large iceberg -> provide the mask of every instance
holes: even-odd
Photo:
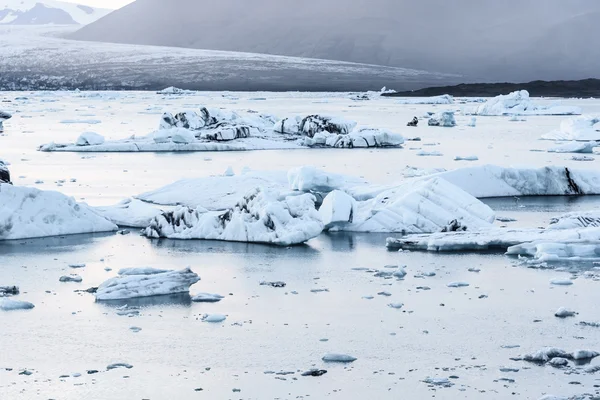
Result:
[[[104,232],[118,230],[117,226],[97,213],[85,203],[78,203],[72,198],[55,191],[42,191],[34,188],[18,187],[0,183],[0,240],[6,240],[43,237],[74,234]]]
[[[332,192],[324,200],[319,212],[327,229],[360,232],[401,233],[406,234],[472,230],[491,228],[495,217],[494,212],[479,200],[441,178],[433,178],[422,180],[413,180],[384,191],[372,200],[357,202],[350,196],[342,192]]]
[[[398,104],[409,105],[448,105],[454,103],[454,97],[450,95],[447,94],[443,95],[428,97],[403,98],[398,100]]]
[[[147,237],[154,238],[219,240],[244,242],[267,243],[285,246],[302,243],[319,235],[323,229],[323,224],[315,207],[315,197],[311,194],[281,197],[278,192],[257,188],[250,192],[234,207],[224,212],[204,212],[186,207],[182,207],[172,212],[166,212],[154,219],[144,232]]]
[[[478,198],[525,196],[565,195],[593,195],[600,194],[600,171],[594,170],[575,170],[564,167],[552,166],[541,168],[507,168],[491,165],[486,165],[459,169],[442,173],[439,176],[459,187],[468,193]]]
[[[507,95],[501,95],[490,99],[485,103],[480,105],[477,109],[476,114],[483,116],[523,115],[577,115],[581,114],[581,109],[577,107],[562,106],[558,105],[546,106],[535,104],[531,101],[529,92],[525,90],[513,92]]]
[[[600,116],[596,115],[586,115],[583,116],[567,119],[561,122],[559,129],[543,135],[542,139],[550,140],[569,141],[600,141]]]
[[[200,280],[199,276],[188,268],[177,271],[142,268],[140,269],[128,269],[125,273],[110,279],[101,284],[98,288],[95,295],[98,301],[118,300],[134,298],[156,296],[183,293],[188,293],[190,286],[194,284]]]

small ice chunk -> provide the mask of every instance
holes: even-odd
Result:
[[[349,355],[343,354],[333,353],[329,353],[324,356],[323,356],[322,360],[326,362],[333,362],[348,363],[353,362],[357,360],[358,359],[354,357]]]
[[[575,360],[585,360],[592,359],[598,357],[600,353],[596,352],[597,351],[583,350],[579,350],[572,353],[572,358]]]
[[[547,347],[539,350],[533,353],[526,354],[522,357],[525,361],[534,362],[547,362],[552,359],[557,357],[562,358],[571,358],[571,355],[564,350],[552,347]]]
[[[83,132],[79,137],[76,142],[75,141],[76,146],[84,146],[99,145],[104,144],[105,140],[103,136],[93,132]]]
[[[567,308],[562,307],[560,308],[559,308],[555,314],[556,317],[561,318],[573,317],[574,316],[577,314],[575,311],[568,310]]]
[[[427,377],[423,382],[427,383],[428,384],[436,386],[449,387],[453,386],[454,384],[447,378]]]
[[[111,370],[119,368],[124,368],[129,369],[133,368],[133,365],[125,363],[114,363],[107,366],[107,370]]]
[[[447,287],[452,288],[457,288],[466,287],[470,286],[470,284],[465,282],[452,282],[447,284]]]
[[[453,159],[456,161],[475,161],[479,160],[477,156],[473,155],[468,155],[470,156],[457,156]]]
[[[203,323],[204,322],[211,323],[219,323],[225,321],[227,317],[225,315],[219,314],[205,314],[202,318]]]
[[[259,283],[262,286],[270,286],[276,288],[281,288],[286,287],[286,283],[282,281],[275,281],[273,282],[263,281]]]
[[[35,307],[34,304],[25,301],[15,300],[4,298],[0,300],[0,310],[4,311],[25,310],[33,309]]]
[[[395,309],[400,309],[405,305],[402,303],[391,303],[387,305],[389,306],[388,307]]]
[[[193,297],[192,296],[192,301],[195,302],[200,302],[213,303],[221,301],[224,297],[224,296],[218,294],[202,293],[198,293],[198,294]]]
[[[72,274],[73,275],[65,276],[61,276],[59,279],[60,282],[73,282],[78,283],[82,282],[82,278],[81,276]]]
[[[75,269],[85,268],[86,266],[86,264],[84,263],[80,263],[76,264],[69,264],[69,267]]]
[[[230,165],[226,170],[223,175],[228,177],[235,176],[235,173],[232,167]]]
[[[556,278],[558,279],[553,279],[549,282],[553,285],[564,286],[568,286],[573,285],[573,281],[568,279],[560,279]]]
[[[557,357],[552,359],[547,363],[550,364],[552,366],[556,367],[560,367],[568,365],[568,360],[565,358],[559,357]]]

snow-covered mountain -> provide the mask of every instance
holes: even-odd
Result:
[[[96,8],[83,5],[52,0],[0,0],[0,24],[23,25],[44,25],[48,24],[61,25],[85,25],[93,22],[108,14],[113,10]]]

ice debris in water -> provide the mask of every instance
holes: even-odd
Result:
[[[428,126],[445,127],[454,127],[457,125],[454,113],[453,111],[443,111],[432,115],[428,122]]]
[[[72,275],[65,276],[61,276],[59,279],[60,282],[72,282],[79,283],[83,280],[81,276],[72,274]]]
[[[343,354],[333,353],[329,353],[322,357],[323,361],[327,362],[331,362],[348,363],[353,362],[357,360],[358,359],[354,357],[349,355]]]
[[[206,314],[202,316],[202,320],[203,322],[212,323],[219,323],[225,321],[227,317],[225,315],[219,314]]]
[[[32,303],[24,301],[10,299],[6,298],[2,298],[0,301],[0,310],[4,311],[27,310],[32,309],[35,307]]]
[[[114,363],[107,366],[107,370],[111,370],[119,368],[124,368],[129,369],[133,368],[133,365],[126,363]]]
[[[572,317],[576,315],[577,313],[574,311],[568,310],[567,308],[561,307],[556,311],[555,316],[559,318],[563,318]]]
[[[203,293],[199,293],[192,297],[192,301],[194,302],[198,302],[213,303],[221,301],[224,297],[224,296],[217,294]]]
[[[457,288],[466,287],[470,286],[470,284],[465,282],[452,282],[447,284],[447,287],[452,288]]]
[[[2,297],[6,297],[18,295],[20,292],[19,288],[16,286],[0,286],[0,298]]]

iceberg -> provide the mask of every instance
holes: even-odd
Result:
[[[567,141],[600,141],[600,116],[596,115],[587,115],[568,119],[561,122],[559,129],[548,133],[542,136],[542,139],[548,140]]]
[[[34,188],[18,187],[0,183],[0,240],[8,240],[76,234],[114,231],[118,229],[116,225],[100,215],[85,203],[78,203],[72,198],[55,191],[42,191]]]
[[[600,228],[567,229],[561,230],[527,229],[514,229],[494,228],[485,230],[466,232],[458,232],[436,233],[428,235],[413,235],[401,238],[387,238],[387,248],[393,250],[418,250],[439,252],[497,250],[507,251],[510,247],[515,246],[509,254],[518,255],[519,245],[535,242],[544,242],[565,243],[577,241],[582,242],[592,242],[600,240]]]
[[[459,187],[468,193],[478,198],[525,196],[576,195],[593,195],[600,194],[600,171],[592,170],[575,170],[564,167],[552,166],[541,168],[507,168],[490,165],[485,165],[458,169],[442,173],[438,176]]]
[[[544,106],[535,104],[531,101],[529,92],[525,90],[513,92],[507,95],[502,95],[492,98],[477,108],[476,114],[482,116],[526,115],[577,115],[581,114],[581,109],[577,107],[562,106],[558,105],[548,106]]]
[[[155,272],[145,269],[141,269],[137,272],[133,269],[128,271],[128,274],[115,277],[106,281],[99,286],[95,295],[98,301],[117,300],[183,293],[188,293],[190,286],[198,282],[201,278],[189,268],[178,271]]]
[[[596,242],[574,240],[574,241],[553,242],[549,241],[536,241],[517,245],[509,247],[506,254],[511,255],[533,257],[534,261],[541,262],[578,261],[592,261],[600,259],[600,243]]]
[[[357,126],[356,122],[337,117],[317,115],[310,115],[305,117],[298,116],[290,118],[285,118],[275,123],[273,130],[278,133],[293,135],[305,136],[312,138],[318,133],[328,132],[329,133],[347,135]]]
[[[437,178],[413,180],[388,189],[381,192],[373,199],[361,202],[357,202],[350,196],[340,192],[332,192],[324,200],[320,210],[321,217],[327,229],[343,231],[416,234],[445,231],[476,230],[492,227],[495,216],[494,212],[486,205],[461,189],[441,178]]]
[[[196,92],[189,90],[182,89],[175,87],[171,86],[156,92],[157,94],[162,95],[182,95],[193,94]]]
[[[144,231],[144,235],[150,238],[193,239],[216,240],[273,244],[285,246],[303,243],[319,235],[323,229],[323,224],[315,207],[315,197],[311,194],[282,197],[276,192],[256,188],[248,193],[232,208],[224,212],[205,212],[187,207],[183,207],[171,212],[166,212],[155,218]]]
[[[13,117],[12,116],[10,113],[0,110],[0,133],[2,133],[4,128],[3,127],[3,122]]]
[[[153,219],[162,213],[162,210],[152,205],[136,199],[127,199],[113,206],[93,207],[93,208],[98,214],[111,221],[118,226],[128,227],[143,228],[147,227]]]
[[[430,117],[428,121],[428,126],[445,127],[454,127],[457,125],[454,113],[453,111],[444,111],[435,114]]]
[[[444,95],[428,97],[404,98],[398,100],[398,104],[409,105],[445,105],[454,104],[454,97],[450,95],[446,94]]]
[[[368,128],[361,128],[348,134],[340,134],[321,132],[317,133],[312,138],[306,137],[299,141],[300,144],[307,147],[354,148],[393,147],[400,147],[404,142],[404,138],[402,135],[385,130]]]
[[[10,176],[10,172],[7,165],[1,160],[0,161],[0,184],[2,183],[6,183],[11,184]]]

